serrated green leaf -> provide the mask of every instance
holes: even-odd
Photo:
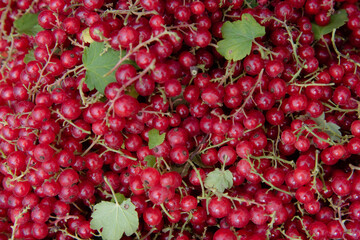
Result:
[[[218,42],[218,46],[217,51],[228,60],[238,61],[244,58],[251,52],[252,44],[255,38],[265,36],[265,27],[261,26],[250,14],[243,14],[241,20],[236,21],[232,22],[228,21],[224,23],[221,29],[222,34],[224,39]]]
[[[323,131],[328,134],[333,141],[339,141],[340,139],[339,135],[340,136],[342,136],[342,134],[340,130],[341,127],[336,124],[331,122],[327,122],[325,119],[325,114],[323,113],[322,115],[317,118],[312,118],[316,123],[317,124],[317,128],[321,129]]]
[[[118,203],[120,204],[126,199],[124,195],[119,193],[115,193],[115,196]],[[111,202],[116,202],[114,198],[114,196],[111,200]]]
[[[217,168],[208,174],[205,180],[205,187],[210,188],[215,188],[218,192],[223,193],[226,189],[230,189],[233,185],[233,176],[230,170],[221,170]]]
[[[119,60],[121,56],[125,56],[126,52],[124,51],[116,51],[110,48],[106,48],[103,42],[92,42],[90,46],[84,49],[84,53],[82,59],[84,65],[86,69],[85,82],[90,90],[95,89],[101,93],[103,93],[106,86],[110,83],[116,81],[115,76],[115,71],[107,76],[103,76],[106,74],[114,67]],[[133,61],[127,60],[122,63],[125,64],[135,64]]]
[[[312,118],[316,123],[318,126],[322,128],[325,127],[326,120],[325,119],[325,115],[323,112],[322,115],[321,115],[317,118]]]
[[[148,143],[149,149],[152,149],[159,145],[163,143],[165,139],[165,133],[164,133],[160,135],[158,130],[156,129],[151,129],[148,133],[149,140]]]
[[[136,211],[133,203],[128,199],[120,204],[109,202],[102,201],[94,206],[94,210],[91,216],[92,218],[90,225],[92,229],[97,230],[102,233],[100,234],[104,240],[120,240],[124,233],[128,236],[133,235],[138,228],[139,222],[138,215]]]
[[[27,14],[22,15],[21,17],[14,21],[14,25],[18,33],[23,34],[34,36],[39,32],[43,30],[43,29],[38,23],[38,14],[27,13]]]
[[[31,61],[36,60],[34,54],[34,50],[31,49],[28,54],[26,54],[23,61],[27,64],[28,63]]]
[[[145,157],[144,161],[147,162],[147,166],[150,167],[154,167],[156,163],[156,157],[152,155],[149,155]]]
[[[339,136],[342,136],[342,134],[340,130],[340,126],[339,126],[336,124],[331,122],[327,122],[326,124],[326,128],[329,130],[330,134],[329,134],[332,139],[335,140],[334,138],[335,137],[336,137],[338,141],[339,139],[338,135]],[[336,135],[334,136],[334,133]]]
[[[335,29],[339,28],[344,25],[347,20],[348,22],[348,18],[346,10],[342,9],[338,11],[333,15],[332,14],[331,19],[328,25],[324,26],[320,26],[315,23],[312,23],[312,30],[314,34],[314,38],[317,40],[321,39],[322,36],[326,34],[330,33]]]

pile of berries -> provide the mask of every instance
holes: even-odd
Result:
[[[128,199],[135,207],[138,224],[133,232],[125,228],[121,239],[162,240],[212,239],[217,240],[295,240],[360,239],[360,70],[360,6],[357,0],[49,0],[0,0],[0,189],[0,240],[7,239],[118,239],[103,236],[103,230],[93,223],[95,206],[104,200],[120,207],[117,197]],[[265,30],[264,36],[250,39],[251,47],[244,58],[237,61],[219,54],[219,42],[226,39],[223,26],[227,23],[235,23],[251,17]],[[97,55],[91,56],[90,51],[97,46],[103,47]],[[113,54],[116,61],[95,61]],[[230,48],[229,55],[237,49]]]

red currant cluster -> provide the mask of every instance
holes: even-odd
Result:
[[[0,0],[0,181],[0,240],[7,239],[134,239],[143,240],[158,239],[251,240],[360,239],[360,71],[360,5],[356,0],[63,0]],[[98,218],[105,213],[110,220],[117,210],[132,217],[113,222]],[[101,211],[100,204],[106,201],[115,211]],[[262,32],[262,36],[254,36],[254,32]]]

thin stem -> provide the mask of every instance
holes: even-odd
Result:
[[[189,214],[185,222],[182,226],[180,232],[181,235],[185,229],[186,226],[189,222],[192,217],[192,212],[189,212]]]
[[[145,41],[140,44],[139,44],[125,55],[125,56],[121,58],[113,68],[107,73],[103,76],[105,77],[109,75],[114,71],[126,60],[135,52],[139,50],[143,47],[153,42],[153,41],[157,41],[161,37],[167,34],[169,34],[169,32],[165,30],[165,31],[161,33],[155,37],[152,37],[146,41]]]
[[[324,142],[325,142],[331,145],[335,145],[335,144],[331,139],[329,140],[323,138],[319,136],[307,126],[305,125],[304,124],[304,128],[313,135],[317,138]]]
[[[34,97],[37,92],[38,92],[38,88],[39,88],[42,82],[41,80],[44,75],[44,73],[49,63],[51,63],[51,59],[57,48],[58,44],[57,41],[56,43],[51,52],[50,52],[48,47],[47,46],[47,51],[49,55],[47,60],[45,64],[42,68],[39,75],[38,80],[35,85],[35,86],[31,88],[30,93],[31,91],[31,99],[34,100]]]
[[[229,200],[236,201],[240,203],[252,204],[255,205],[263,207],[264,205],[253,200],[243,198],[235,197],[228,196],[228,194],[223,194],[222,196],[229,199]]]
[[[334,83],[307,83],[305,84],[297,83],[296,82],[291,85],[293,85],[302,87],[315,86],[332,86],[336,84]]]
[[[62,81],[69,75],[74,72],[75,74],[75,75],[83,71],[86,71],[84,64],[80,64],[82,65],[75,66],[73,69],[69,69],[62,77],[58,79],[53,83],[46,86],[47,90],[49,90],[53,87],[56,86],[60,86],[61,81]],[[81,81],[85,80],[85,78],[84,77]],[[79,85],[80,87],[80,84]]]
[[[240,111],[244,111],[244,108],[245,106],[252,96],[257,86],[260,82],[261,81],[264,70],[265,69],[262,69],[258,76],[258,78],[255,84],[244,101],[241,107],[236,110],[234,114],[231,115],[233,116],[237,115]]]
[[[104,180],[105,182],[109,187],[113,196],[114,200],[117,205],[119,205],[119,203],[117,199],[114,191],[112,187],[107,178],[108,177],[104,177]]]
[[[277,228],[278,231],[280,231],[280,233],[288,239],[293,240],[303,240],[299,237],[300,238],[295,238],[290,236],[285,233],[285,231],[280,228]]]
[[[61,119],[68,123],[74,127],[78,129],[87,134],[91,134],[91,132],[84,129],[78,126],[71,121],[67,119],[61,114],[59,110],[56,110],[55,113],[57,113]]]
[[[80,217],[73,215],[65,215],[67,216],[59,217],[54,217],[56,220],[49,222],[52,224],[56,226],[59,222],[64,220],[65,222],[69,219],[77,219]],[[50,218],[53,218],[51,215]]]
[[[58,231],[60,231],[64,233],[66,235],[74,239],[79,240],[84,240],[80,238],[67,232],[67,231],[62,229],[58,229]]]
[[[311,236],[309,232],[308,232],[306,227],[304,223],[302,218],[298,216],[293,217],[299,219],[300,222],[304,231],[309,239],[313,240],[312,234]]]
[[[101,135],[98,135],[93,141],[91,145],[85,150],[81,156],[85,156],[98,142],[101,137]]]
[[[11,240],[14,240],[15,238],[15,234],[18,227],[18,222],[21,217],[29,210],[29,207],[27,207],[23,209],[18,216],[15,217],[15,220],[13,226],[11,226],[12,230]]]
[[[4,11],[2,12],[0,21],[1,25],[0,38],[2,37],[2,34],[6,32],[5,29],[5,20],[8,16],[8,13],[11,11],[12,7],[11,9],[12,0],[8,0],[8,3]]]
[[[337,48],[336,44],[335,43],[335,37],[336,27],[332,32],[332,34],[331,41],[334,49],[339,59],[340,57],[344,58],[353,63],[358,67],[360,67],[360,64],[347,56],[342,54]]]
[[[99,141],[98,144],[106,148],[107,150],[105,151],[101,154],[99,155],[101,156],[107,151],[115,152],[116,153],[120,154],[120,155],[125,157],[131,160],[135,161],[139,160],[137,158],[127,155],[120,151],[115,149],[113,149],[109,147],[104,143],[102,142],[104,141]]]
[[[155,64],[155,60],[153,60],[149,66],[148,66],[139,74],[135,77],[131,79],[119,89],[116,96],[113,100],[109,101],[110,105],[108,109],[108,113],[113,109],[115,102],[120,96],[125,89],[139,79],[145,75]]]
[[[170,215],[170,214],[165,207],[163,203],[159,205],[161,206],[161,207],[164,212],[169,218],[173,220],[174,218],[174,217]]]
[[[302,63],[301,63],[297,54],[297,44],[295,44],[292,38],[292,34],[290,29],[288,25],[287,26],[286,21],[281,21],[277,19],[276,20],[278,21],[283,24],[283,25],[285,28],[287,32],[289,37],[288,39],[291,45],[293,50],[293,54],[295,58],[296,64],[296,66],[300,66],[300,69],[302,69]]]
[[[235,139],[231,138],[229,139],[228,139],[218,144],[207,147],[200,152],[203,153],[210,149],[219,147],[220,146],[224,145],[224,144],[233,140]]]
[[[349,166],[351,169],[360,171],[360,167],[352,165],[353,164],[349,164]]]
[[[289,82],[289,83],[293,83],[293,81],[294,81],[299,77],[302,70],[302,68],[300,68],[292,77],[292,78]]]
[[[11,33],[10,32],[11,42],[10,47],[8,51],[7,50],[8,55],[5,61],[3,63],[2,61],[2,66],[0,70],[0,73],[3,75],[6,67],[7,68],[8,68],[7,64],[10,60],[12,57],[13,50],[14,44],[14,39],[12,33],[13,35],[13,29]],[[2,14],[3,16],[5,15],[6,17],[6,13],[3,12]],[[3,31],[0,31],[0,35],[1,33]],[[4,79],[1,80],[4,81]],[[9,3],[11,2],[10,0]]]
[[[140,239],[143,240],[144,240],[148,238],[156,229],[157,228],[151,228],[149,232],[144,236]]]
[[[191,160],[186,161],[189,163],[196,173],[199,179],[200,185],[201,185],[202,193],[202,197],[205,197],[205,190],[203,182],[201,178],[201,177],[200,173],[196,167],[192,162]]]
[[[276,190],[282,192],[291,196],[293,195],[292,193],[279,188],[275,186],[270,182],[263,177],[261,173],[258,173],[254,166],[251,162],[250,160],[246,160],[249,162],[252,169],[253,173],[259,176],[263,182],[264,182],[271,187],[271,188]]]
[[[283,163],[291,165],[292,167],[296,166],[295,162],[293,161],[289,161],[276,156],[277,155],[272,156],[267,155],[263,156],[255,157],[257,156],[251,156],[251,158],[259,160],[264,159],[271,159],[277,161],[283,162]]]

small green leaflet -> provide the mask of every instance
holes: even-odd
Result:
[[[331,16],[331,19],[329,24],[325,26],[320,26],[314,23],[312,23],[312,28],[314,35],[315,39],[318,40],[324,35],[330,33],[335,29],[339,28],[344,25],[347,20],[348,22],[348,18],[346,10],[342,9],[338,11],[335,14]]]
[[[186,164],[184,165],[178,166],[174,164],[174,165],[171,166],[171,170],[179,173],[183,177],[187,176],[188,173],[190,168],[190,164]]]
[[[127,91],[124,93],[135,98],[137,98],[139,95],[134,86],[135,85],[130,85],[132,86],[129,86]]]
[[[339,126],[336,124],[331,122],[327,122],[325,119],[325,114],[323,113],[320,117],[316,118],[312,118],[316,123],[319,128],[328,134],[333,141],[339,141],[340,139],[339,135],[340,136],[342,136],[342,134],[340,130],[340,126]]]
[[[257,0],[245,0],[244,3],[246,5],[250,8],[254,8],[258,6]]]
[[[124,195],[119,193],[115,193],[115,197],[118,203],[120,204],[121,203],[126,199]],[[114,203],[116,202],[114,198],[114,196],[111,200],[111,202],[115,202]]]
[[[233,185],[233,176],[230,170],[221,170],[217,168],[208,174],[205,180],[205,187],[210,188],[215,188],[218,192],[223,193],[226,189],[230,189]]]
[[[31,61],[36,60],[34,54],[34,50],[30,50],[28,54],[26,54],[23,61],[27,64],[28,63]]]
[[[212,166],[206,165],[201,161],[201,157],[198,155],[196,155],[190,160],[198,166],[202,168],[212,168]]]
[[[149,155],[145,157],[144,161],[147,162],[147,166],[150,167],[154,167],[156,163],[156,157],[152,155]]]
[[[255,38],[265,36],[265,27],[261,26],[250,14],[243,14],[241,20],[236,21],[232,22],[228,21],[223,24],[221,31],[224,39],[218,42],[218,46],[217,51],[228,60],[238,61],[244,58],[251,52],[252,44]]]
[[[26,13],[28,14],[25,14],[18,19],[14,21],[14,25],[18,33],[23,34],[34,36],[39,32],[43,30],[43,29],[38,23],[38,14]]]
[[[156,129],[151,129],[148,133],[149,140],[148,143],[149,149],[152,149],[159,145],[163,143],[165,139],[165,133],[164,133],[160,135],[158,130]]]
[[[95,41],[91,38],[90,34],[89,29],[89,28],[87,28],[83,30],[81,36],[82,40],[86,43],[91,43]]]
[[[101,233],[102,238],[105,240],[120,240],[124,233],[128,236],[132,235],[138,229],[139,223],[138,215],[136,211],[133,203],[128,199],[119,204],[112,202],[107,202],[103,201],[99,203],[94,206],[94,210],[91,216],[92,218],[90,225],[92,229],[97,230]]]
[[[126,52],[124,51],[119,52],[114,50],[110,48],[106,48],[103,42],[92,42],[89,47],[85,48],[84,51],[83,58],[82,56],[83,63],[86,69],[85,82],[90,90],[97,89],[100,93],[104,93],[104,90],[107,85],[112,82],[115,82],[115,71],[107,76],[103,76],[107,73],[114,67],[119,60],[121,56],[125,56]],[[134,62],[129,60],[125,60],[122,64],[134,64]]]

